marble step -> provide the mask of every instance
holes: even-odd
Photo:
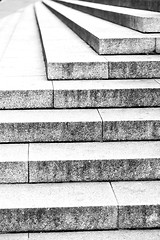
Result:
[[[155,36],[154,34],[150,35],[147,35],[122,26],[117,25],[115,24],[101,19],[84,13],[54,2],[48,1],[43,1],[49,8],[54,13],[69,27],[80,37],[85,41],[99,54],[133,54],[148,53],[152,53],[158,50],[156,46],[156,41],[160,41],[159,40],[160,35]]]
[[[159,27],[160,19],[160,13],[151,11],[135,9],[123,7],[114,6],[101,4],[99,3],[95,3],[84,1],[76,1],[76,2],[72,0],[55,0],[57,1],[62,3],[62,2],[66,5],[76,9],[103,19],[135,30],[146,33],[155,33],[160,32],[160,25]]]
[[[23,232],[64,231],[92,230],[123,229],[145,229],[160,228],[160,218],[159,214],[160,208],[160,201],[159,197],[160,191],[160,181],[137,181],[127,182],[122,182],[77,183],[65,183],[31,184],[1,184],[0,187],[1,202],[0,211],[1,218],[0,219],[0,233]]]
[[[101,107],[105,108],[110,107],[137,107],[156,106],[160,106],[160,80],[149,80],[145,79],[137,80],[131,80],[97,80],[91,81],[93,80],[61,81],[53,81],[54,93],[54,108],[97,108]]]
[[[37,183],[60,182],[72,182],[105,181],[115,181],[138,180],[160,180],[160,141],[129,141],[127,142],[118,142],[74,143],[41,143],[19,144],[0,144],[0,183]]]
[[[160,140],[160,134],[159,130],[160,122],[160,108],[120,108],[106,109],[100,108],[102,109],[90,109],[50,110],[0,110],[0,143],[37,142],[86,142],[109,141],[132,140]]]
[[[100,56],[93,50],[71,30],[47,9],[41,2],[35,5],[37,20],[41,36],[45,57],[47,76],[49,80],[52,79],[104,79],[108,78],[108,63],[106,59],[102,56]]]
[[[160,9],[159,0],[139,0],[141,1],[137,0],[87,0],[87,2],[91,2],[104,4],[118,6],[122,7],[126,7],[130,8],[146,10],[153,11],[160,11]],[[81,0],[84,1],[86,0]]]

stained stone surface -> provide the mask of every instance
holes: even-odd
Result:
[[[106,56],[107,61],[108,59],[109,65],[109,69],[108,78],[113,79],[120,79],[118,78],[125,79],[130,78],[130,79],[134,78],[138,79],[139,78],[160,78],[160,56],[158,55],[135,55],[125,56],[121,55],[123,56]]]
[[[146,79],[141,80],[99,80],[89,81],[91,80],[71,81],[53,81],[54,91],[54,108],[75,108],[96,107],[114,107],[149,106],[156,106],[160,105],[160,90],[159,92],[160,85],[154,80]]]
[[[33,233],[29,234],[29,239],[32,240],[55,240],[53,239],[62,240],[67,240],[65,239],[75,240],[79,239],[82,240],[86,240],[90,239],[95,240],[120,240],[145,240],[159,240],[160,236],[160,230],[118,230],[120,231],[113,230],[115,231],[109,230],[111,231],[102,231],[82,232],[75,232],[51,233]]]
[[[30,182],[52,182],[87,181],[102,181],[119,180],[160,179],[160,142],[151,141],[153,142],[119,142],[87,143],[54,143],[34,144],[30,144],[29,149],[29,178]]]
[[[160,109],[158,108],[134,108],[130,109],[125,108],[127,109],[100,109],[99,111],[103,121],[103,140],[105,141],[116,140],[156,140],[160,139],[160,130],[159,132],[160,125]]]
[[[160,32],[159,24],[160,20],[160,13],[149,11],[132,9],[128,8],[120,7],[105,5],[97,3],[90,3],[82,1],[79,1],[75,3],[74,1],[68,1],[71,3],[67,5],[79,10],[83,11],[87,13],[106,20],[109,21],[113,22],[117,24],[137,30],[143,32],[152,32],[150,33],[156,32]],[[62,1],[66,4],[67,0]],[[48,2],[49,1],[45,0],[44,2]]]
[[[158,181],[150,181],[144,182],[146,181],[142,182],[113,182],[112,185],[115,194],[119,205],[119,228],[137,228],[135,229],[142,228],[152,228],[159,227],[160,225],[160,197],[159,199],[160,193],[160,182]]]
[[[21,144],[21,145],[14,144],[7,145],[9,144],[2,144],[4,145],[0,145],[0,183],[21,183],[28,182],[28,145]]]
[[[60,141],[64,142],[69,141],[101,141],[102,137],[102,126],[101,119],[99,115],[97,110],[80,110],[75,110],[16,110],[14,111],[10,110],[0,110],[0,142],[53,142]]]
[[[66,184],[38,184],[32,185],[1,185],[0,188],[1,199],[0,220],[0,231],[3,232],[38,231],[63,230],[74,230],[107,229],[113,229],[117,227],[117,203],[109,183],[72,183]]]

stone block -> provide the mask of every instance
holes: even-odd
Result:
[[[0,186],[1,201],[0,216],[0,232],[21,232],[26,231],[30,232],[35,231],[45,231],[84,230],[113,229],[117,228],[117,204],[113,193],[109,183],[82,183],[80,184],[76,183],[68,184],[56,184],[16,185]]]
[[[160,190],[159,192],[160,186],[159,188],[160,183],[157,181],[153,181],[149,182],[122,182],[112,183],[113,188],[119,204],[119,228],[123,229],[128,228],[128,229],[151,228],[158,228],[160,225],[160,202],[159,198]]]
[[[101,141],[102,137],[102,122],[97,110],[34,110],[14,110],[16,111],[9,110],[3,111],[3,109],[0,113],[1,117],[0,130],[0,142],[59,142],[63,142],[70,141],[68,142],[77,141]]]
[[[159,131],[160,123],[160,113],[158,108],[141,108],[135,109],[131,108],[133,109],[107,109],[99,110],[101,117],[102,115],[103,125],[103,139],[104,141],[127,140],[156,140],[160,139]]]

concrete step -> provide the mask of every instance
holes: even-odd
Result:
[[[156,42],[160,36],[154,36],[154,34],[150,35],[147,35],[130,29],[101,19],[84,13],[54,2],[48,1],[43,1],[49,8],[55,14],[69,27],[79,36],[85,41],[99,54],[133,54],[148,53],[152,53],[156,51]]]
[[[95,16],[115,23],[135,30],[146,33],[151,33],[160,32],[160,26],[159,28],[160,18],[160,13],[144,10],[135,9],[122,7],[113,6],[96,3],[89,2],[83,1],[63,0],[55,0],[62,3],[73,8],[74,8]]]
[[[80,110],[75,110],[14,110],[0,110],[0,142],[37,142],[52,142],[92,141],[102,141],[102,122],[97,110]]]
[[[149,80],[145,79],[137,80],[126,80],[97,80],[91,81],[93,80],[61,81],[53,81],[54,93],[54,108],[97,108],[101,107],[105,108],[110,107],[133,107],[160,106],[160,80]]]
[[[103,57],[98,55],[82,40],[55,16],[43,5],[40,3],[36,5],[36,14],[42,42],[45,56],[46,63],[47,75],[48,79],[100,79],[104,79],[108,78],[108,64],[107,60]]]
[[[119,142],[87,143],[33,143],[29,145],[29,182],[33,183],[62,182],[107,181],[145,180],[153,180],[160,179],[160,141],[136,141],[134,142]]]
[[[153,11],[160,11],[160,9],[159,0],[140,0],[142,1],[136,0],[87,0],[87,2],[99,3],[104,4],[118,6],[122,7],[126,7],[130,8],[146,10]],[[84,1],[86,0],[81,0]]]
[[[0,222],[0,233],[19,232],[30,232],[76,230],[112,229],[117,228],[117,212],[118,214],[117,202],[111,187],[109,183],[63,183],[59,184],[10,184],[0,185],[0,193],[1,197],[0,214],[1,215]]]
[[[160,180],[160,141],[133,141],[128,142],[118,142],[74,143],[42,143],[20,144],[0,144],[0,183],[37,183],[60,182],[70,182],[109,181],[144,180]]]
[[[96,230],[119,229],[141,229],[146,228],[151,229],[160,227],[160,218],[159,214],[160,206],[160,201],[159,197],[160,191],[160,181],[138,181],[134,182],[123,182],[75,183],[30,184],[5,184],[0,185],[1,204],[0,211],[1,218],[0,219],[0,233],[19,232],[40,232],[45,231]]]
[[[160,125],[160,109],[156,108],[126,108],[122,109],[99,109],[99,112],[102,118],[103,122],[103,141],[111,141],[132,140],[156,140],[160,139],[159,129]]]
[[[70,142],[103,141],[136,140],[159,140],[160,138],[159,128],[160,122],[160,108],[124,108],[120,109],[86,109],[56,110],[0,110],[0,143],[15,142]]]

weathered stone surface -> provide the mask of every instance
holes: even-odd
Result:
[[[159,55],[138,55],[140,56],[135,55],[129,56],[106,56],[107,61],[108,59],[109,65],[109,69],[108,78],[113,79],[122,79],[133,78],[131,79],[138,78],[160,78],[160,59]]]
[[[59,141],[63,142],[70,141],[101,141],[102,137],[102,122],[97,110],[80,110],[75,110],[16,110],[14,111],[10,110],[0,110],[0,142],[54,142]]]
[[[56,233],[58,232],[50,233],[33,233],[29,234],[29,239],[32,240],[55,240],[53,239],[62,240],[68,240],[66,239],[74,240],[78,239],[89,240],[106,240],[104,239],[111,240],[137,240],[143,240],[141,239],[150,240],[159,240],[160,236],[160,230],[155,230],[151,229],[153,230],[125,230],[115,231],[117,230],[111,231],[113,230],[107,231],[102,231],[74,232],[70,232]]]
[[[9,144],[11,145],[5,144],[1,145],[0,146],[0,183],[21,183],[28,182],[28,147],[27,143],[26,145],[23,144],[19,145],[13,144],[15,145]]]
[[[66,79],[104,79],[108,78],[108,63],[106,59],[102,56],[98,56],[93,50],[89,48],[87,44],[82,40],[74,33],[70,30],[64,34],[63,32],[64,24],[54,17],[52,19],[49,11],[41,4],[36,4],[36,13],[38,21],[40,32],[42,37],[43,47],[45,54],[47,72],[47,76],[49,80],[55,79],[59,80]],[[58,25],[59,27],[59,31],[62,31],[64,37],[63,41],[58,41],[57,33],[51,37],[47,38],[44,37],[45,32],[44,30],[46,26],[51,29],[56,32]],[[71,46],[71,50],[65,47],[66,46],[65,39],[68,39],[68,36],[72,36],[72,42],[73,40],[75,45],[72,46],[71,42],[68,44]],[[50,44],[51,40],[58,43],[57,45]],[[42,16],[45,15],[45,18]]]
[[[143,32],[160,32],[160,29],[158,25],[160,21],[160,14],[156,12],[141,10],[132,9],[128,8],[127,9],[122,7],[121,8],[114,6],[105,5],[96,3],[92,3],[81,1],[75,2],[70,0],[68,4],[68,0],[64,0],[60,2],[76,9],[103,19],[113,22],[117,24],[137,30]],[[46,0],[42,2],[48,3],[48,1]]]
[[[137,229],[140,228],[152,228],[159,227],[160,225],[160,198],[159,200],[160,192],[160,182],[158,181],[154,181],[149,182],[118,182],[112,183],[113,188],[118,202],[119,204],[119,228],[133,228]]]
[[[0,232],[10,232],[33,231],[70,230],[80,230],[103,229],[113,229],[117,227],[117,203],[109,183],[70,183],[68,184],[51,184],[21,185],[1,185],[0,188],[1,199],[0,218]]]
[[[53,81],[54,91],[54,108],[83,108],[88,107],[92,108],[97,107],[120,107],[153,106],[160,106],[160,90],[159,92],[160,85],[156,81],[152,80],[106,80],[96,80],[92,81],[86,80],[78,81]]]
[[[30,144],[29,151],[29,178],[30,182],[59,182],[82,181],[104,181],[119,180],[160,179],[160,142],[115,142],[93,143],[56,143],[34,144]]]
[[[100,109],[99,111],[103,121],[103,140],[105,141],[118,140],[156,140],[160,139],[160,134],[159,130],[160,124],[160,109],[158,108],[137,108],[139,109],[134,108],[130,109],[126,109]]]
[[[47,82],[45,77],[41,77],[40,76],[36,77],[4,77],[2,82],[0,84],[0,108],[3,109],[16,109],[35,108],[53,108],[54,103],[53,102],[53,87],[51,82]]]

